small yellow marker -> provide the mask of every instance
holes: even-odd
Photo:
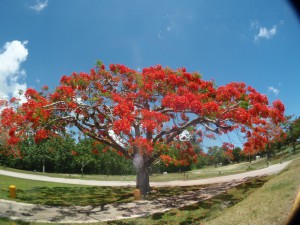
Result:
[[[141,200],[141,194],[139,189],[135,189],[134,192],[134,200]]]
[[[16,187],[14,185],[10,185],[9,187],[10,191],[10,198],[16,198]]]

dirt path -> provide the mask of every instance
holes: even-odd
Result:
[[[42,222],[69,223],[73,224],[78,223],[86,223],[121,219],[139,217],[163,212],[171,209],[178,208],[200,202],[218,195],[233,187],[245,182],[253,177],[277,173],[284,169],[291,161],[280,164],[274,165],[264,169],[233,175],[200,180],[182,181],[160,182],[153,182],[151,186],[181,186],[211,184],[196,191],[185,193],[178,196],[163,198],[159,198],[152,201],[147,200],[137,201],[129,203],[110,204],[98,206],[88,206],[82,207],[78,206],[66,207],[56,207],[23,203],[5,200],[0,200],[0,217],[4,217],[21,220],[29,222]],[[133,182],[119,182],[91,181],[72,179],[56,178],[33,175],[23,174],[12,172],[0,171],[0,174],[28,179],[43,180],[62,183],[69,182],[78,184],[112,186],[129,185],[134,185]]]
[[[180,180],[164,182],[150,182],[150,185],[155,187],[170,186],[191,186],[198,185],[219,183],[242,179],[247,177],[251,177],[269,175],[280,171],[288,165],[292,161],[286,161],[285,163],[272,165],[266,168],[232,175],[215,177],[196,180]],[[40,175],[29,174],[0,170],[0,175],[2,175],[20,178],[32,180],[44,181],[60,183],[73,184],[85,185],[96,186],[135,186],[135,181],[108,181],[86,180],[66,178],[59,178]]]

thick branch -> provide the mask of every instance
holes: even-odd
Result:
[[[94,133],[88,131],[87,133],[85,129],[77,120],[75,121],[74,122],[75,126],[83,133],[88,136],[102,143],[114,148],[115,149],[121,152],[127,157],[130,158],[130,156],[126,150],[125,148],[120,145],[107,133],[108,139],[109,137],[110,142],[100,137]]]

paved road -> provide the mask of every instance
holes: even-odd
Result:
[[[68,223],[72,224],[79,223],[88,223],[138,217],[149,215],[159,212],[163,212],[175,208],[181,207],[203,201],[225,192],[227,190],[244,182],[252,177],[274,174],[283,170],[291,161],[285,163],[273,165],[267,168],[234,175],[197,180],[183,181],[159,182],[152,182],[151,186],[181,186],[194,185],[211,184],[210,186],[199,188],[199,190],[167,198],[160,198],[153,201],[145,200],[128,203],[110,204],[99,206],[83,206],[59,207],[39,205],[4,200],[0,199],[0,217],[4,217],[16,220],[20,220],[30,222],[40,222],[47,223],[51,222],[60,223]],[[33,180],[38,180],[62,183],[79,184],[99,186],[121,186],[134,185],[134,182],[97,181],[76,179],[56,178],[44,176],[19,173],[0,170],[0,174]]]
[[[222,176],[210,178],[195,180],[180,180],[164,182],[150,182],[151,186],[161,187],[166,186],[191,186],[198,185],[219,183],[242,179],[247,177],[251,177],[269,175],[275,173],[277,173],[287,166],[291,161],[287,161],[280,164],[275,164],[263,169],[251,171],[243,173],[225,176]],[[60,183],[71,184],[87,185],[94,186],[134,186],[136,182],[132,181],[108,181],[86,180],[66,178],[59,178],[40,175],[29,174],[0,170],[0,175],[2,175],[20,178],[32,180],[44,181]]]

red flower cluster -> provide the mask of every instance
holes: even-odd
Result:
[[[48,133],[45,129],[41,129],[37,131],[35,135],[35,142],[38,143],[39,143],[44,140],[48,138]]]
[[[130,134],[131,128],[131,124],[129,120],[125,118],[124,119],[116,120],[113,125],[113,129],[116,134],[120,134],[122,132],[127,135]]]
[[[166,115],[159,112],[148,110],[146,109],[142,109],[141,112],[142,116],[142,120],[141,123],[143,127],[146,131],[152,132],[155,130],[160,131],[163,123],[169,121],[169,117]]]
[[[117,64],[110,64],[109,69],[110,67],[110,71],[114,73],[125,74],[132,72],[136,72],[135,71],[130,69],[127,67],[123,65]]]

